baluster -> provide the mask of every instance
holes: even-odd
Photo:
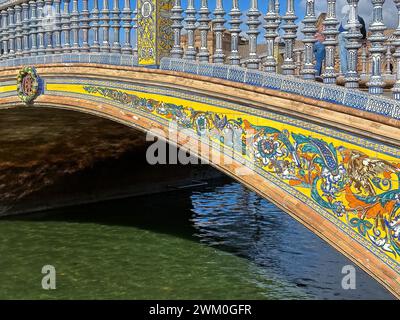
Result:
[[[193,61],[196,60],[195,38],[196,22],[197,21],[196,16],[196,11],[194,5],[194,0],[188,0],[188,3],[186,11],[186,16],[185,23],[186,21],[187,39],[187,47],[185,51],[185,59]]]
[[[294,51],[295,64],[296,68],[295,71],[295,75],[298,76],[302,75],[302,64],[301,60],[302,56],[302,49],[300,48],[295,48]]]
[[[208,45],[208,33],[210,29],[210,25],[209,24],[211,20],[209,17],[210,11],[208,7],[208,1],[206,0],[201,0],[201,5],[199,10],[199,14],[200,18],[199,19],[200,41],[200,48],[198,56],[199,60],[199,62],[209,62],[210,52],[209,54]]]
[[[22,19],[21,17],[22,9],[20,5],[17,5],[14,7],[15,11],[15,28],[16,36],[15,42],[16,52],[16,56],[22,56]]]
[[[386,70],[385,74],[387,75],[391,75],[392,74],[391,65],[392,60],[391,45],[390,43],[387,43],[387,47],[385,59],[386,65]]]
[[[15,33],[14,14],[14,10],[11,6],[7,9],[8,13],[9,22],[8,26],[9,30],[9,56],[10,58],[14,58],[15,56]]]
[[[31,0],[30,2],[29,0],[30,16],[29,32],[30,38],[30,43],[31,45],[29,54],[32,56],[38,55],[37,54],[37,12],[36,8],[37,8],[35,0]]]
[[[304,79],[310,80],[314,80],[316,72],[314,65],[314,45],[316,41],[315,36],[317,31],[316,26],[317,19],[315,13],[315,4],[314,0],[307,0],[306,5],[306,15],[303,21],[304,25],[302,32],[304,35],[303,44],[304,42],[304,66],[301,72]]]
[[[53,20],[52,13],[52,6],[53,0],[45,0],[45,6],[43,9],[43,18],[42,22],[45,30],[46,53],[50,54],[54,52],[53,47],[53,29],[52,18]]]
[[[268,0],[268,9],[267,13],[264,18],[265,22],[266,22],[264,26],[265,32],[264,36],[266,40],[266,59],[264,63],[264,71],[271,73],[276,73],[277,66],[277,62],[275,58],[275,41],[278,35],[277,30],[279,26],[279,21],[278,23],[279,16],[276,11],[276,4],[275,0]]]
[[[277,15],[277,18],[276,22],[278,26],[277,28],[277,32],[278,36],[275,40],[274,56],[276,61],[276,72],[278,73],[280,51],[279,44],[280,39],[279,38],[279,28],[281,24],[282,20],[280,14],[280,2],[279,0],[275,0],[275,11]]]
[[[89,15],[90,15],[88,7],[88,0],[83,0],[82,3],[82,9],[81,13],[80,18],[82,33],[82,42],[81,51],[84,52],[88,52],[90,51],[89,42],[89,38],[90,22]]]
[[[38,53],[39,55],[43,55],[45,54],[44,37],[44,31],[43,18],[44,12],[43,14],[44,1],[42,0],[37,0],[37,17],[38,35],[37,33],[38,41]]]
[[[133,50],[134,56],[138,56],[138,46],[137,48],[138,40],[138,2],[140,0],[136,0],[135,9],[133,12],[133,27],[135,36],[134,41],[134,45]]]
[[[385,49],[383,45],[386,38],[384,35],[384,31],[386,30],[386,26],[383,22],[383,5],[386,0],[372,0],[373,8],[373,22],[371,23],[369,28],[371,32],[371,34],[368,39],[371,43],[370,51],[372,55],[372,73],[369,81],[367,85],[369,88],[369,93],[374,94],[383,94],[383,90],[385,83],[383,80],[381,69],[382,67],[382,59],[385,52]]]
[[[103,41],[101,45],[101,51],[104,52],[108,52],[110,51],[109,34],[110,25],[109,23],[110,19],[109,14],[110,13],[108,4],[108,0],[103,0],[103,7],[101,11],[102,16],[101,16],[103,35]]]
[[[171,51],[171,57],[174,58],[182,58],[183,54],[183,50],[181,44],[181,32],[183,27],[182,23],[183,19],[182,12],[183,14],[183,10],[181,6],[181,0],[175,0],[174,5],[172,9],[172,14],[171,19],[173,22],[172,27],[174,35],[174,44]]]
[[[360,40],[362,37],[361,31],[360,33],[361,25],[358,19],[358,4],[359,0],[347,0],[350,7],[348,26],[348,32],[346,35],[347,42],[346,45],[348,60],[348,70],[345,76],[345,88],[358,88],[360,79],[357,71],[358,61],[358,51],[361,47],[361,43]]]
[[[99,21],[99,15],[100,13],[98,4],[98,0],[93,0],[93,7],[90,14],[91,14],[90,19],[91,23],[91,27],[93,31],[93,43],[90,47],[90,51],[93,52],[100,52],[99,31],[100,26]]]
[[[78,8],[78,0],[73,0],[72,2],[71,21],[72,41],[72,52],[79,52],[79,32],[80,28],[79,23],[79,16],[80,16]]]
[[[0,61],[3,61],[4,59],[4,53],[5,53],[3,49],[4,49],[3,47],[3,43],[2,39],[3,35],[2,36],[3,28],[3,22],[2,24],[3,19],[1,15],[1,11],[0,13],[0,51],[1,49],[0,54]]]
[[[277,19],[278,23],[280,20],[280,16],[279,18],[280,12],[280,4],[279,0],[275,0],[275,11],[278,15],[278,21]]]
[[[230,30],[231,38],[231,51],[229,59],[231,65],[239,65],[241,57],[240,58],[239,51],[239,38],[241,30],[240,27],[242,22],[241,19],[241,12],[238,5],[238,0],[233,0],[232,3],[232,8],[229,14],[231,18],[229,22],[231,26],[229,32]]]
[[[9,40],[8,25],[8,13],[6,10],[2,10],[1,12],[2,20],[2,42],[3,54],[3,58],[4,60],[9,58],[8,44]]]
[[[213,62],[221,64],[225,62],[225,55],[223,49],[223,38],[225,30],[224,24],[226,23],[225,16],[226,13],[223,7],[222,0],[216,0],[216,7],[213,13],[215,18],[212,20],[213,25],[213,29],[215,33],[215,51],[213,57]]]
[[[70,5],[70,0],[64,0],[64,8],[62,14],[62,21],[61,19],[62,24],[62,28],[64,35],[64,40],[62,45],[63,49],[63,52],[71,52],[71,46],[70,42],[71,42],[70,36],[71,32],[71,26]]]
[[[394,99],[399,100],[400,100],[400,0],[394,0],[395,6],[396,4],[398,19],[398,25],[395,32],[394,33],[395,39],[393,43],[394,47],[395,46],[396,50],[393,56],[396,60],[396,82],[392,90]]]
[[[365,77],[367,76],[367,53],[366,46],[363,46],[362,49],[361,58],[362,68],[362,72],[360,76]]]
[[[335,69],[335,60],[336,48],[338,44],[337,36],[339,33],[338,29],[339,23],[337,19],[336,10],[336,0],[327,0],[327,16],[323,24],[325,26],[325,30],[323,33],[325,36],[325,40],[323,43],[325,46],[326,53],[325,58],[325,70],[323,74],[322,73],[323,82],[329,84],[335,84],[337,76]]]
[[[119,4],[119,0],[113,0],[113,8],[111,12],[111,17],[113,33],[113,39],[112,52],[120,53],[121,51],[120,38],[120,15]]]
[[[61,40],[61,0],[54,0],[55,13],[54,20],[54,27],[55,25],[54,32],[54,43],[55,53],[62,53]]]
[[[248,19],[247,21],[248,29],[247,33],[249,38],[249,56],[246,62],[247,68],[252,69],[259,69],[260,61],[261,61],[257,53],[257,38],[260,32],[259,27],[261,23],[259,19],[261,14],[258,8],[258,0],[251,0],[251,6],[247,13]]]
[[[122,17],[124,32],[124,44],[122,48],[122,53],[127,54],[132,54],[131,35],[131,28],[132,30],[131,22],[132,20],[131,15],[131,11],[130,0],[124,0],[124,7],[122,11],[123,16]]]
[[[286,14],[282,18],[285,22],[282,28],[285,32],[283,38],[285,43],[284,62],[282,66],[282,70],[283,74],[288,75],[294,75],[294,71],[296,67],[294,62],[293,55],[294,43],[295,43],[297,28],[295,21],[297,17],[294,12],[294,0],[287,0],[287,9]]]

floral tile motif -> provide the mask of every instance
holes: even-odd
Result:
[[[176,122],[180,128],[189,129],[197,137],[221,144],[239,154],[245,163],[251,163],[255,172],[259,172],[264,176],[269,176],[286,191],[307,204],[377,256],[400,274],[400,162],[398,158],[381,153],[327,136],[294,126],[244,113],[232,113],[229,109],[207,106],[202,107],[187,100],[180,100],[179,104],[167,102],[162,99],[149,98],[144,94],[134,94],[124,90],[113,89],[101,86],[81,85],[85,94],[98,98],[103,98],[143,114],[147,114],[150,118]]]

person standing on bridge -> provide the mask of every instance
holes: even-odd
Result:
[[[339,44],[340,66],[341,75],[345,76],[347,72],[348,68],[347,60],[347,50],[346,46],[347,42],[346,37],[347,32],[346,27],[348,23],[349,18],[350,6],[345,4],[342,9],[342,20],[339,29]],[[364,42],[367,37],[366,24],[363,18],[358,15],[358,19],[361,26],[362,41]]]
[[[323,32],[325,28],[323,24],[326,18],[327,14],[322,12],[319,16],[316,26],[317,30],[315,37],[317,41],[314,46],[314,52],[316,59],[316,63],[315,67],[317,80],[322,80],[321,77],[323,62],[325,58],[326,53],[325,46],[323,43],[325,41],[325,37],[323,34]]]

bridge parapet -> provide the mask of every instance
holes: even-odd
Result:
[[[263,27],[260,18],[262,14],[258,0],[246,1],[233,0],[230,8],[224,8],[224,1],[216,1],[215,8],[210,8],[208,1],[189,0],[185,9],[180,0],[126,0],[122,1],[112,0],[0,0],[0,66],[14,66],[28,64],[86,62],[128,66],[139,65],[158,65],[162,55],[207,63],[238,65],[271,74],[282,72],[289,76],[295,76],[308,80],[315,80],[315,75],[321,73],[320,80],[327,84],[344,83],[347,88],[358,88],[361,81],[367,86],[371,94],[382,95],[384,87],[393,86],[394,99],[400,99],[400,22],[395,32],[389,36],[387,32],[382,11],[385,0],[371,0],[373,11],[372,21],[366,21],[369,26],[367,41],[362,40],[361,27],[358,17],[359,0],[347,0],[349,7],[348,19],[339,23],[336,0],[326,0],[325,15],[316,15],[315,0],[306,0],[304,27],[299,25],[293,0],[286,0],[285,13],[278,0],[268,0]],[[326,56],[321,70],[316,70],[316,56],[314,51],[316,43],[325,48]],[[247,12],[247,31],[243,26],[243,12]],[[400,13],[400,0],[389,0],[395,6]],[[304,37],[298,39],[295,32],[299,27]],[[345,56],[338,57],[340,50],[348,52]],[[265,39],[265,47],[259,42],[263,35]]]
[[[307,81],[305,80],[278,74],[268,74],[259,70],[253,70],[239,66],[203,63],[181,59],[162,58],[160,68],[163,70],[167,70],[194,74],[202,76],[212,77],[251,85],[289,93],[333,103],[377,114],[399,120],[400,118],[400,102],[393,99],[383,97],[379,97],[357,90],[351,90],[339,86]]]

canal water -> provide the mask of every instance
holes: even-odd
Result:
[[[360,299],[393,299],[391,295],[374,280],[356,267],[356,290],[342,290],[342,268],[352,263],[285,213],[236,182],[224,178],[206,186],[73,206],[21,215],[0,218],[0,299],[103,299]],[[29,120],[24,123],[18,110],[6,121],[6,114],[2,110],[0,125],[0,163],[1,189],[4,203],[28,187],[30,164],[25,171],[21,169],[33,154],[44,152],[43,160],[48,158],[46,152],[53,154],[50,177],[40,159],[34,161],[36,173],[36,185],[44,182],[44,178],[58,180],[57,167],[70,174],[78,157],[80,166],[84,156],[73,153],[74,146],[69,153],[59,146],[75,137],[85,154],[93,154],[89,147],[97,146],[104,152],[110,148],[99,135],[93,144],[94,128],[105,128],[102,124],[81,118],[87,125],[85,131],[89,136],[66,133],[70,127],[54,114],[42,124],[43,116],[31,114]],[[43,275],[41,271],[46,264],[56,268],[56,290],[43,290],[41,284]],[[116,128],[106,127],[113,134],[107,133],[117,151],[123,148],[116,142],[121,134]],[[111,168],[120,166],[120,151],[106,164]],[[124,140],[128,141],[129,133],[124,133]],[[16,126],[21,120],[24,126]],[[16,162],[18,170],[12,169]],[[170,170],[167,165],[161,170]],[[69,119],[75,124],[77,119]],[[88,143],[87,149],[83,141]]]
[[[342,267],[352,263],[273,205],[237,183],[230,182],[198,189],[144,196],[87,205],[83,205],[17,217],[10,217],[0,220],[1,248],[0,271],[0,298],[59,298],[98,299],[102,298],[143,299],[392,299],[391,295],[361,270],[357,269],[356,290],[345,290],[341,289]],[[53,291],[41,290],[41,268],[45,265],[54,265],[57,273],[57,289]]]

